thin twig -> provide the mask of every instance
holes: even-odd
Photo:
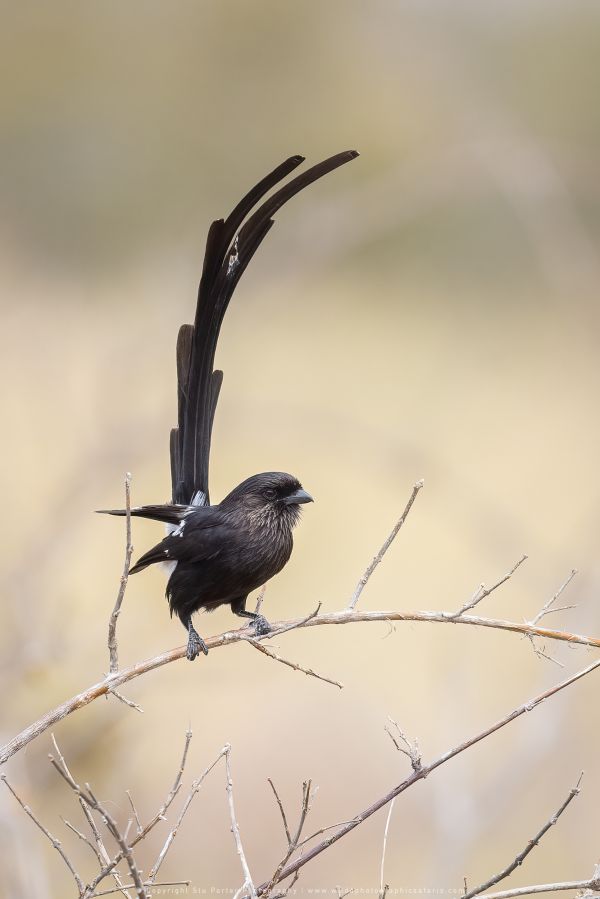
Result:
[[[188,730],[185,736],[185,743],[181,761],[172,788],[158,811],[134,838],[129,843],[130,848],[134,848],[139,842],[143,840],[159,821],[164,820],[167,811],[179,791],[188,753],[192,732]],[[84,899],[88,899],[93,896],[99,883],[109,875],[115,876],[115,869],[125,856],[122,848],[111,860],[106,853],[106,862],[87,887]],[[65,769],[71,780],[70,784],[72,788],[77,785],[66,767],[55,742],[56,747]],[[64,775],[51,755],[50,760],[60,773]]]
[[[271,894],[271,899],[276,899],[271,893],[272,888],[281,880],[281,873],[296,850],[301,846],[300,839],[310,807],[312,781],[310,780],[303,783],[302,792],[302,799],[300,816],[298,825],[293,836],[289,835],[289,832],[286,826],[286,832],[288,835],[288,847],[283,857],[277,866],[266,887],[262,890],[262,894],[266,897]],[[300,872],[296,871],[295,876]]]
[[[101,866],[110,862],[110,857],[101,836],[93,816],[90,808],[81,794],[78,794],[78,800],[83,814],[93,835],[94,844],[90,843],[96,854],[98,862]],[[59,763],[72,780],[74,780],[56,740],[54,734],[51,734],[53,745],[58,757]],[[118,888],[121,886],[120,876],[117,871],[113,871],[112,875]]]
[[[222,749],[217,757],[205,770],[197,779],[192,782],[191,789],[183,805],[181,812],[174,826],[168,835],[166,840],[156,860],[149,873],[147,880],[147,885],[155,885],[155,879],[162,864],[177,835],[180,826],[195,796],[200,789],[204,780],[225,754],[225,749]]]
[[[315,677],[320,680],[343,689],[343,684],[327,677],[319,674],[310,668],[306,668],[299,664],[283,658],[256,640],[250,638],[247,642],[260,652],[288,667],[292,668],[293,670],[302,672],[309,676]]]
[[[558,612],[573,608],[576,606],[568,606],[557,608],[552,608],[556,601],[577,574],[577,569],[572,569],[569,575],[557,591],[542,607],[533,619],[529,622],[531,625],[535,625],[546,615],[552,612]]]
[[[384,831],[380,872],[380,886],[379,899],[385,899],[387,892],[389,888],[389,884],[384,884],[384,874],[385,858],[387,845],[387,841],[390,822],[395,802],[395,797],[391,802],[389,808]]]
[[[129,699],[122,694],[114,688],[110,690],[110,694],[115,696],[121,702],[131,708],[143,714],[144,710],[140,705]]]
[[[233,834],[237,852],[244,877],[243,889],[248,889],[252,899],[256,899],[257,895],[242,845],[239,828],[235,813],[233,793],[233,783],[231,773],[230,756],[231,748],[230,744],[226,744],[222,751],[225,756],[226,774],[226,787],[231,825],[231,829]]]
[[[45,835],[52,845],[58,852],[75,880],[80,896],[82,896],[84,891],[84,885],[73,864],[64,850],[60,841],[51,834],[48,830],[41,822],[31,809],[21,798],[9,782],[5,774],[1,774],[0,778],[31,820],[32,820],[41,832]]]
[[[424,487],[424,482],[421,478],[413,487],[411,495],[401,516],[376,555],[371,561],[358,583],[348,605],[348,609],[353,610],[356,606],[363,590],[376,568],[381,561],[402,527],[420,490]]]
[[[318,614],[314,612],[306,617],[273,623],[273,633],[266,638],[292,630],[307,627],[379,621],[412,621],[462,625],[488,628],[592,647],[600,648],[600,638],[563,631],[559,631],[508,620],[496,619],[464,614],[457,618],[443,611],[372,611],[343,609],[339,611]],[[77,710],[86,706],[114,688],[156,669],[185,657],[187,646],[179,646],[110,675],[67,700],[27,727],[0,749],[0,765],[52,726]],[[251,625],[235,631],[229,631],[205,639],[207,646],[211,650],[249,639],[256,639],[255,629]]]
[[[594,877],[594,878],[586,880],[540,884],[491,893],[481,895],[481,899],[515,899],[518,897],[550,892],[578,890],[577,891],[589,890],[595,892],[600,891],[600,877]]]
[[[273,792],[279,808],[282,819],[285,832],[288,843],[288,845],[291,841],[291,837],[285,813],[282,802],[272,780],[268,777],[268,782],[270,785]]]
[[[490,878],[485,882],[465,894],[464,899],[472,899],[506,878],[518,867],[522,864],[525,859],[534,848],[538,845],[540,841],[552,826],[556,824],[558,819],[562,814],[571,802],[580,792],[581,775],[576,785],[569,793],[567,797],[555,813],[526,845],[524,849],[516,856],[514,860],[501,871]]]
[[[48,756],[55,769],[73,790],[77,796],[82,798],[88,806],[98,812],[111,835],[118,845],[128,867],[139,899],[147,899],[147,895],[136,863],[130,846],[119,829],[114,819],[102,803],[97,799],[92,790],[89,783],[85,783],[85,792],[75,781],[64,761],[62,754],[59,753],[59,762],[51,755]],[[90,886],[84,889],[82,884],[81,895],[90,895]]]
[[[388,720],[396,729],[398,740],[393,735],[389,728],[385,727],[385,731],[389,735],[397,750],[409,758],[413,771],[418,772],[422,766],[422,759],[418,742],[415,738],[412,742],[402,730],[399,725],[395,720],[388,716]]]
[[[117,597],[109,620],[108,635],[108,645],[110,661],[110,673],[118,672],[118,650],[116,632],[117,620],[119,616],[127,585],[131,560],[133,549],[131,533],[131,475],[128,471],[125,477],[126,528],[126,541],[125,560]]]
[[[131,795],[130,790],[125,790],[126,794],[135,819],[137,829],[137,833],[140,834],[143,829],[140,820],[138,812]]]
[[[466,603],[457,611],[447,616],[451,619],[455,619],[461,616],[466,612],[473,608],[512,577],[518,568],[527,560],[528,557],[525,553],[513,566],[510,570],[503,575],[493,586],[486,588],[484,584],[480,584],[470,601]]]
[[[419,771],[414,771],[411,775],[366,809],[358,814],[347,824],[312,848],[307,853],[284,868],[279,879],[283,880],[311,861],[318,855],[347,834],[405,790],[426,777],[433,771],[461,753],[480,742],[524,714],[531,711],[541,703],[600,667],[600,659],[595,662],[513,710],[507,715],[488,728],[453,748],[430,763],[421,767]],[[261,896],[268,883],[257,887],[257,894]]]
[[[160,887],[171,886],[184,886],[189,887],[192,882],[188,880],[182,880],[178,881],[172,881],[153,883],[151,884],[147,882],[143,883],[145,887],[152,886]],[[95,892],[93,896],[98,897],[113,894],[120,891],[119,888],[111,888],[111,889]],[[133,884],[124,885],[123,889],[133,889],[135,885]]]

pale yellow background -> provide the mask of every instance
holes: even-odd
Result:
[[[317,500],[304,513],[291,563],[269,588],[263,610],[272,619],[340,607],[401,511],[415,479],[426,483],[401,536],[361,597],[364,608],[457,609],[482,580],[492,584],[525,551],[531,558],[510,583],[481,606],[482,614],[530,618],[576,566],[580,571],[564,600],[578,608],[553,616],[548,623],[585,633],[600,634],[598,361],[600,20],[597,4],[578,2],[130,2],[3,4],[0,38],[0,199],[2,446],[1,734],[6,740],[48,708],[101,677],[107,667],[106,628],[123,563],[123,523],[93,515],[93,508],[121,505],[123,473],[132,470],[134,503],[158,502],[169,496],[168,431],[176,419],[174,349],[178,325],[192,318],[206,228],[283,157],[302,152],[311,162],[353,146],[362,156],[286,206],[234,297],[217,354],[226,375],[214,433],[212,487],[214,501],[252,472],[274,468],[293,471]],[[138,680],[126,690],[145,714],[102,699],[55,728],[76,777],[90,782],[121,823],[127,820],[126,788],[148,817],[164,797],[174,776],[188,723],[194,730],[186,786],[230,740],[240,827],[256,882],[270,875],[285,847],[266,777],[273,777],[292,815],[306,777],[320,787],[311,812],[312,829],[350,818],[401,779],[410,768],[383,732],[388,714],[397,719],[430,759],[596,657],[580,648],[545,646],[566,668],[536,658],[528,642],[510,634],[431,624],[365,625],[299,632],[276,641],[279,652],[345,683],[342,691],[284,668],[241,644],[190,665],[184,660]],[[584,791],[510,884],[588,877],[598,857],[600,679],[594,675],[437,772],[398,801],[390,827],[386,875],[392,889],[460,889],[464,873],[472,886],[509,862],[557,807],[585,768]],[[209,889],[239,886],[240,876],[228,823],[222,770],[217,770],[192,808],[161,873]],[[8,898],[60,899],[76,895],[58,856],[4,791],[0,795],[0,893]],[[182,626],[169,620],[161,572],[132,577],[119,626],[121,659],[128,664],[184,642]],[[377,890],[385,814],[381,812],[305,870],[296,888]],[[76,805],[47,763],[48,733],[9,763],[4,771],[87,873],[90,859],[67,833],[58,815],[78,821]],[[238,625],[226,609],[197,621],[206,636]],[[135,522],[134,541],[138,554],[161,536],[160,525]],[[165,824],[147,848],[158,851]]]

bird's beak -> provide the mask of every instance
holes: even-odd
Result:
[[[302,504],[312,502],[314,501],[312,496],[304,489],[299,489],[292,494],[288,496],[284,499],[284,503],[289,505],[296,504]]]

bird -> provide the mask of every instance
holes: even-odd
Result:
[[[293,545],[292,531],[301,516],[301,506],[314,500],[294,475],[279,471],[261,472],[245,479],[217,504],[210,505],[208,478],[212,428],[216,407],[223,380],[223,371],[213,369],[219,333],[230,299],[246,267],[275,222],[273,216],[288,200],[318,179],[359,156],[355,149],[334,155],[296,176],[255,208],[266,195],[305,160],[300,154],[288,158],[261,180],[240,201],[227,218],[214,221],[208,231],[194,323],[181,325],[176,343],[178,422],[170,436],[172,502],[124,509],[98,509],[101,514],[140,517],[164,523],[168,535],[138,559],[128,573],[135,574],[154,564],[165,563],[170,573],[166,589],[170,613],[177,616],[188,633],[186,656],[191,662],[209,649],[193,625],[192,614],[202,609],[208,612],[227,603],[235,615],[252,621],[256,635],[268,634],[270,625],[263,615],[245,609],[248,595],[280,572],[291,556]]]

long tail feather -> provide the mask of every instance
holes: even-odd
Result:
[[[271,196],[250,216],[252,209],[272,188],[304,161],[302,156],[293,156],[283,162],[250,190],[236,206],[227,219],[213,222],[208,233],[194,325],[183,325],[180,329],[177,346],[178,396],[178,427],[171,432],[170,446],[173,503],[189,504],[196,493],[201,490],[208,502],[208,474],[212,426],[222,380],[222,371],[212,371],[220,328],[229,302],[239,280],[253,256],[273,224],[273,215],[293,196],[326,174],[356,157],[356,151],[346,151],[321,162],[290,181]]]

